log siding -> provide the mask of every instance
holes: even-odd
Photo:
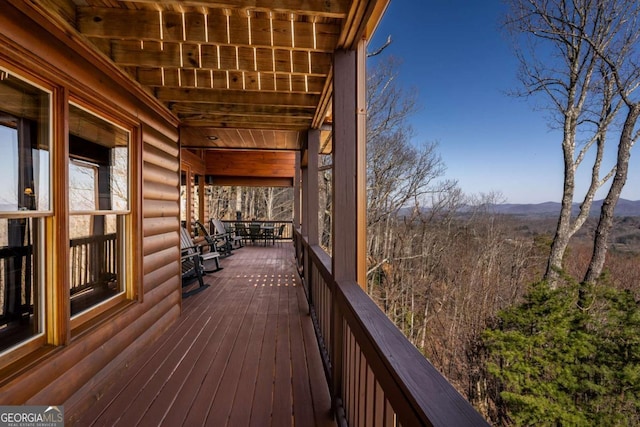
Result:
[[[31,80],[48,82],[54,89],[53,115],[54,125],[54,170],[65,169],[67,124],[57,118],[66,114],[68,99],[78,100],[92,110],[131,129],[131,221],[127,231],[132,259],[127,272],[131,281],[125,300],[70,333],[68,320],[53,325],[64,330],[48,333],[50,343],[17,360],[12,360],[0,370],[0,403],[10,405],[29,404],[52,405],[66,403],[80,410],[98,398],[108,383],[107,378],[116,377],[129,360],[153,342],[181,315],[181,302],[179,247],[179,187],[180,177],[178,121],[168,110],[89,49],[79,40],[53,24],[26,2],[2,2],[0,18],[0,64]],[[53,194],[58,201],[49,233],[54,236],[68,236],[64,194]],[[47,319],[63,318],[64,305],[57,305],[47,297]],[[64,267],[54,267],[63,273],[48,277],[56,282],[55,288],[69,289]],[[61,266],[69,265],[63,251],[56,251],[53,258]],[[63,249],[68,242],[59,244]]]

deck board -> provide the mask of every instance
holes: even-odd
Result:
[[[198,333],[204,313],[196,307],[180,320],[179,324],[172,328],[160,339],[158,343],[150,348],[134,361],[129,373],[120,387],[116,386],[111,388],[109,396],[105,395],[98,403],[104,402],[104,408],[95,421],[97,425],[112,425],[125,422],[120,418],[138,414],[132,410],[128,411],[136,400],[143,400],[152,390],[149,385],[154,379],[158,380],[161,376],[163,367],[167,363],[171,363],[171,359],[179,360],[181,349],[191,333]],[[99,408],[93,407],[92,413]],[[198,304],[202,307],[207,304]]]
[[[278,315],[276,339],[276,355],[275,372],[274,391],[272,419],[272,425],[277,426],[284,426],[292,424],[292,406],[291,351],[289,337],[288,293],[288,287],[281,290],[280,297],[278,304]]]
[[[286,243],[281,247],[247,247],[236,250],[232,256],[222,259],[223,270],[204,277],[209,287],[184,299],[182,316],[160,339],[130,362],[127,375],[121,375],[114,384],[80,419],[83,425],[158,426],[185,426],[200,425],[223,426],[334,426],[330,411],[330,400],[303,290],[296,272],[291,245]]]
[[[295,423],[299,425],[312,425],[314,420],[313,402],[309,382],[309,377],[308,366],[305,353],[296,351],[291,351],[292,377],[293,414]],[[302,328],[300,318],[305,315],[295,295],[289,300],[290,326],[290,336],[291,342],[299,342],[304,343]]]

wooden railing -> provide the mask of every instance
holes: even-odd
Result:
[[[277,241],[281,240],[284,241],[288,240],[288,241],[292,240],[293,236],[293,230],[292,221],[261,220],[252,221],[244,220],[239,221],[223,220],[222,222],[227,226],[234,230],[236,223],[240,223],[244,224],[248,228],[249,224],[257,222],[264,225],[272,226],[275,232],[275,240]],[[281,225],[285,225],[282,236],[278,236],[278,231]]]
[[[107,289],[117,277],[116,233],[112,234],[79,238],[70,240],[70,280],[69,289],[72,300],[85,291],[92,290]],[[13,319],[18,318],[32,310],[32,268],[32,246],[22,246],[20,247],[6,247],[0,248],[0,290],[1,294],[0,315],[0,326],[5,325]]]
[[[105,284],[116,277],[117,271],[116,234],[111,234],[73,239],[70,242],[71,260],[70,266],[71,270],[70,293],[72,297],[84,290]]]
[[[294,237],[298,267],[304,274],[304,284],[332,398],[333,408],[341,426],[481,426],[488,425],[480,415],[403,335],[355,282],[336,282],[331,275],[331,258],[318,246],[310,246],[296,229]]]
[[[9,246],[0,248],[0,288],[2,305],[0,303],[0,327],[6,324],[13,319],[21,319],[23,314],[32,312],[32,284],[33,280],[32,273],[32,246]]]

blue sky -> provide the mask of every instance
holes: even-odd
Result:
[[[507,8],[501,0],[467,1],[432,0],[428,1],[392,0],[390,5],[369,46],[371,51],[383,44],[389,34],[394,42],[382,54],[401,59],[400,79],[406,89],[418,91],[421,109],[409,120],[415,132],[414,142],[436,141],[439,145],[439,152],[447,167],[446,178],[456,179],[466,194],[501,192],[508,203],[539,203],[549,201],[560,201],[562,188],[562,158],[559,133],[549,128],[547,114],[535,107],[541,100],[514,98],[506,93],[520,87],[516,78],[517,66],[510,44],[499,25]],[[640,155],[636,146],[632,152],[629,179],[621,197],[633,200],[640,200]],[[588,176],[582,173],[578,178],[578,190],[584,190]],[[605,197],[601,191],[597,198]]]

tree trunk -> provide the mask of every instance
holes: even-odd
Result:
[[[274,188],[272,187],[268,187],[270,188],[266,188],[265,192],[266,214],[266,219],[268,220],[272,220],[273,218],[274,195]]]
[[[332,218],[331,219],[332,211],[331,201],[332,181],[332,174],[324,172],[322,177],[323,179],[325,192],[325,205],[323,209],[322,226],[321,245],[328,250],[330,250],[331,246]],[[316,218],[310,218],[310,220],[319,220]]]
[[[562,268],[563,257],[572,234],[571,219],[575,186],[575,166],[573,156],[574,151],[573,146],[575,139],[575,121],[568,118],[565,121],[565,128],[562,147],[564,159],[564,182],[561,209],[555,234],[553,240],[545,271],[544,280],[548,281],[552,288],[556,287],[559,276],[559,272]]]
[[[236,186],[236,200],[235,213],[233,214],[237,215],[237,212],[242,212],[242,187],[238,186],[237,188]],[[242,214],[241,216],[240,214],[241,218],[238,219],[242,219]]]
[[[596,229],[592,257],[583,281],[586,284],[595,282],[600,276],[602,272],[608,248],[608,241],[613,222],[614,210],[626,181],[628,173],[628,165],[630,157],[630,151],[634,142],[634,138],[633,131],[640,115],[640,104],[634,104],[630,109],[628,113],[619,139],[616,169],[612,184],[606,197],[603,202],[600,218]]]

